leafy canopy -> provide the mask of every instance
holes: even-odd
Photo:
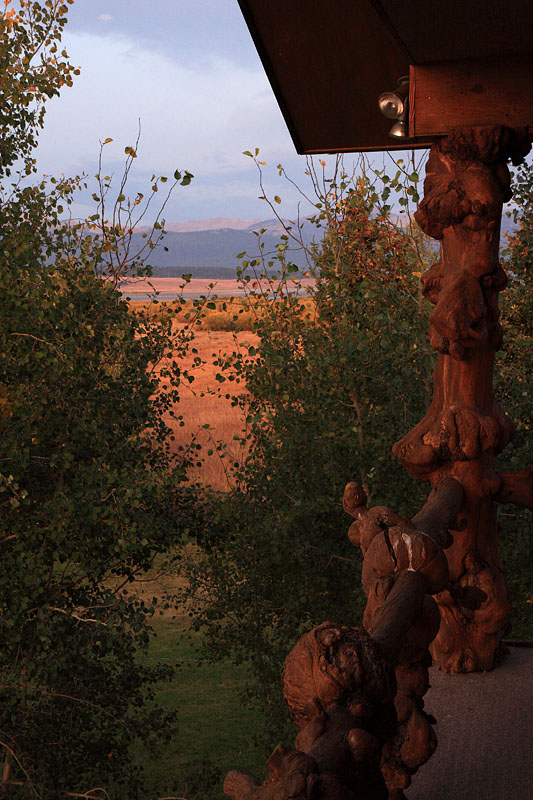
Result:
[[[187,453],[172,454],[164,415],[173,413],[184,375],[178,362],[190,339],[190,327],[176,332],[170,314],[133,313],[116,288],[122,276],[145,270],[143,254],[131,252],[131,233],[164,178],[154,178],[149,196],[129,203],[124,191],[134,148],[130,149],[118,198],[112,201],[110,179],[98,174],[99,201],[95,212],[86,223],[66,218],[77,191],[87,184],[82,178],[29,182],[34,169],[33,151],[46,103],[75,72],[59,42],[67,6],[51,0],[5,6],[1,16],[2,145],[0,171],[0,298],[0,546],[3,566],[0,575],[0,708],[1,792],[10,797],[53,798],[102,786],[113,798],[147,797],[147,790],[131,747],[138,739],[149,747],[171,735],[176,717],[153,704],[154,685],[172,671],[164,666],[146,667],[138,656],[149,640],[151,618],[160,608],[159,600],[138,596],[134,584],[184,536],[197,502],[184,484]],[[146,253],[163,228],[159,216],[155,233],[147,235]],[[177,174],[171,185],[190,182],[191,174]]]

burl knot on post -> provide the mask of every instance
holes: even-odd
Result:
[[[393,702],[395,687],[394,675],[391,664],[367,632],[360,628],[348,628],[327,622],[303,635],[287,658],[283,678],[285,699],[299,728],[294,751],[279,745],[268,761],[269,776],[261,786],[245,772],[229,772],[223,790],[233,800],[361,800],[367,798],[386,800],[389,796],[381,771],[382,750],[395,733],[396,717]]]
[[[450,529],[461,506],[463,494],[460,484],[454,478],[446,478],[436,487],[422,511],[410,520],[385,507],[377,506],[368,510],[364,493],[358,483],[347,484],[343,501],[344,509],[355,519],[347,533],[352,544],[361,547],[363,554],[362,582],[367,601],[363,622],[366,629],[394,664],[397,687],[395,699],[397,722],[395,733],[383,748],[381,767],[391,797],[400,797],[411,781],[411,776],[432,754],[436,746],[436,738],[431,725],[432,719],[424,711],[423,697],[428,687],[428,667],[431,662],[428,648],[438,631],[440,620],[439,609],[431,596],[443,590],[449,583],[448,563],[442,549],[451,543]]]

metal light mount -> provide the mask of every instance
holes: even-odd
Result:
[[[409,76],[403,76],[398,79],[397,87],[392,91],[382,93],[379,98],[378,102],[381,113],[387,118],[396,120],[389,132],[390,137],[403,138],[408,136],[407,122],[408,118],[409,80]]]

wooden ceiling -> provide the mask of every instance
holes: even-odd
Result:
[[[394,140],[387,135],[392,123],[379,112],[377,101],[382,92],[394,89],[400,76],[411,74],[412,85],[418,67],[438,64],[446,84],[458,90],[465,74],[471,78],[471,88],[462,92],[478,94],[471,124],[493,124],[492,117],[501,115],[502,124],[513,124],[513,111],[493,106],[505,100],[505,91],[491,89],[495,76],[503,86],[520,75],[521,83],[513,99],[514,107],[522,106],[521,116],[514,124],[533,124],[533,0],[356,0],[238,0],[298,153],[313,153],[397,149],[408,147],[427,147],[435,136],[442,133],[425,124],[417,138]],[[492,110],[491,121],[483,122],[484,108]],[[439,99],[438,108],[448,108],[444,97]],[[508,79],[505,73],[508,63],[513,65]],[[410,133],[415,131],[412,107]],[[522,107],[529,104],[531,112]]]

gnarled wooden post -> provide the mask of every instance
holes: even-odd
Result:
[[[509,602],[497,551],[496,501],[533,506],[533,469],[498,475],[494,468],[495,454],[504,448],[513,434],[512,427],[496,401],[492,385],[494,354],[502,339],[498,318],[498,292],[506,286],[506,276],[497,259],[502,203],[510,198],[507,158],[517,163],[529,150],[527,133],[496,127],[456,132],[434,144],[428,164],[424,200],[416,217],[423,230],[441,241],[441,258],[423,277],[423,292],[436,307],[431,317],[430,340],[440,354],[434,376],[434,398],[425,418],[393,448],[411,475],[430,482],[433,488],[424,508],[409,521],[386,507],[366,508],[366,495],[358,483],[347,484],[343,508],[355,518],[347,535],[364,553],[362,584],[368,599],[362,628],[347,628],[327,622],[304,635],[287,657],[283,680],[286,700],[300,730],[294,750],[278,745],[268,762],[269,776],[262,785],[245,773],[233,771],[227,775],[223,790],[233,800],[401,800],[414,772],[432,755],[437,741],[422,699],[428,687],[429,648],[447,671],[489,669],[508,622]]]
[[[460,484],[449,476],[434,489],[422,510],[411,522],[385,507],[366,508],[366,495],[358,484],[347,484],[344,497],[344,509],[355,518],[348,535],[353,544],[361,547],[364,554],[362,581],[368,600],[362,628],[348,628],[327,622],[305,634],[287,657],[283,679],[285,699],[300,730],[293,750],[278,745],[268,762],[269,776],[261,786],[248,774],[232,770],[225,779],[224,792],[234,800],[400,800],[418,767],[432,755],[437,744],[430,718],[424,711],[422,698],[428,687],[429,646],[439,627],[439,611],[431,596],[445,587],[449,579],[447,562],[441,548],[450,542],[449,530],[464,499]]]
[[[415,217],[422,230],[441,242],[441,259],[422,276],[423,293],[435,306],[430,321],[429,341],[440,354],[434,374],[434,399],[424,419],[395,445],[394,452],[412,476],[435,485],[446,475],[456,476],[466,494],[459,521],[447,553],[451,584],[436,596],[442,619],[440,629],[431,649],[435,660],[449,673],[491,669],[497,649],[509,623],[510,605],[497,548],[498,527],[495,500],[532,501],[531,473],[500,476],[494,470],[495,455],[507,445],[514,431],[494,396],[493,383],[494,354],[501,342],[501,329],[498,320],[498,295],[508,281],[498,259],[502,205],[511,197],[507,159],[519,163],[530,148],[527,131],[496,127],[459,130],[437,141],[432,148],[426,170],[425,197]]]

